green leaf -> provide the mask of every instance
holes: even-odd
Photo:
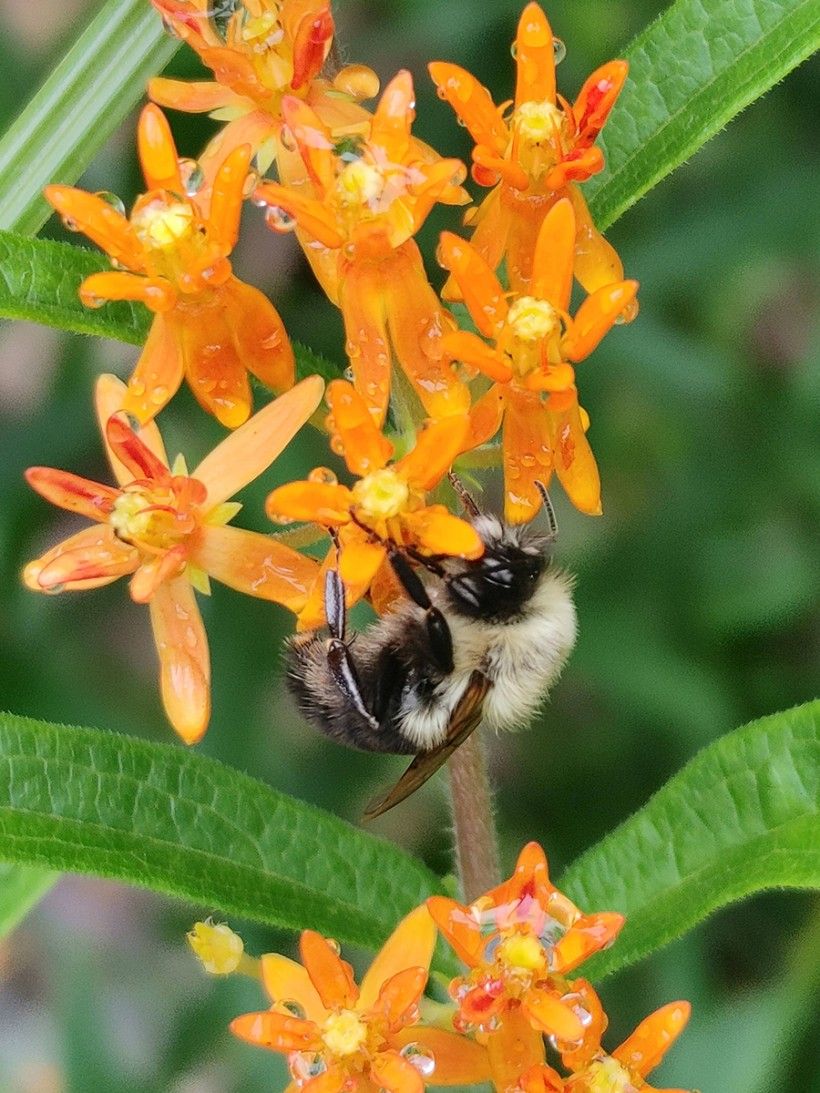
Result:
[[[558,884],[584,910],[617,910],[627,915],[627,923],[614,946],[584,966],[584,975],[595,979],[625,967],[672,941],[720,907],[770,887],[820,888],[820,844],[818,818],[820,700],[751,723],[710,744],[671,779],[642,809],[576,861]]]
[[[608,169],[584,187],[596,222],[603,231],[642,196],[722,129],[730,119],[781,80],[789,72],[820,47],[820,6],[816,0],[678,0],[631,43],[625,54],[630,63],[630,78],[605,129],[602,142]]]
[[[110,135],[144,94],[146,79],[162,70],[180,43],[165,32],[155,9],[145,0],[108,0],[0,140],[0,226],[34,234],[52,214],[40,193],[49,182],[74,183]]]
[[[138,345],[143,344],[151,322],[151,313],[141,304],[124,302],[108,303],[97,309],[85,308],[79,300],[78,289],[82,280],[93,273],[110,270],[110,264],[105,256],[78,246],[49,240],[35,239],[0,229],[0,317],[27,320],[77,333],[95,335]],[[300,343],[293,343],[299,378],[318,373],[327,381],[340,377],[342,370],[338,365]]]
[[[66,727],[0,713],[0,860],[97,875],[149,888],[192,902],[209,911],[241,916],[292,929],[311,927],[343,941],[374,948],[386,938],[401,917],[440,887],[438,879],[420,863],[395,846],[192,751],[94,730]]]
[[[0,938],[6,935],[19,923],[29,910],[55,882],[57,875],[51,871],[42,868],[16,865],[0,862]]]

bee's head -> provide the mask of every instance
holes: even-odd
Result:
[[[479,515],[472,521],[485,545],[485,553],[477,560],[462,560],[449,562],[444,580],[448,598],[453,609],[468,617],[501,620],[512,618],[524,611],[550,561],[550,539],[535,534],[524,526],[508,525],[491,515]]]

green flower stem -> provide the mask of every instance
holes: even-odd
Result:
[[[479,731],[475,731],[453,755],[448,765],[457,864],[464,898],[469,903],[500,882],[499,858],[491,788],[488,773],[485,747]]]

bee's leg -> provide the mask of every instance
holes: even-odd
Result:
[[[437,668],[444,674],[449,674],[454,670],[452,635],[442,612],[432,604],[424,585],[400,550],[388,546],[389,559],[396,576],[404,588],[408,596],[424,611],[431,656]]]
[[[363,699],[357,673],[345,640],[346,612],[344,586],[337,570],[331,569],[326,573],[325,588],[325,611],[330,636],[325,643],[325,647],[328,669],[336,685],[347,700],[362,718],[369,723],[372,728],[379,729],[379,723],[368,710]]]

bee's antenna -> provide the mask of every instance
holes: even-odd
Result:
[[[550,539],[554,541],[558,538],[558,528],[556,514],[546,487],[542,482],[536,480],[534,484],[541,495],[550,530]]]
[[[450,471],[448,474],[448,478],[452,486],[468,515],[474,519],[480,516],[481,512],[474,500],[464,485],[454,472]]]

